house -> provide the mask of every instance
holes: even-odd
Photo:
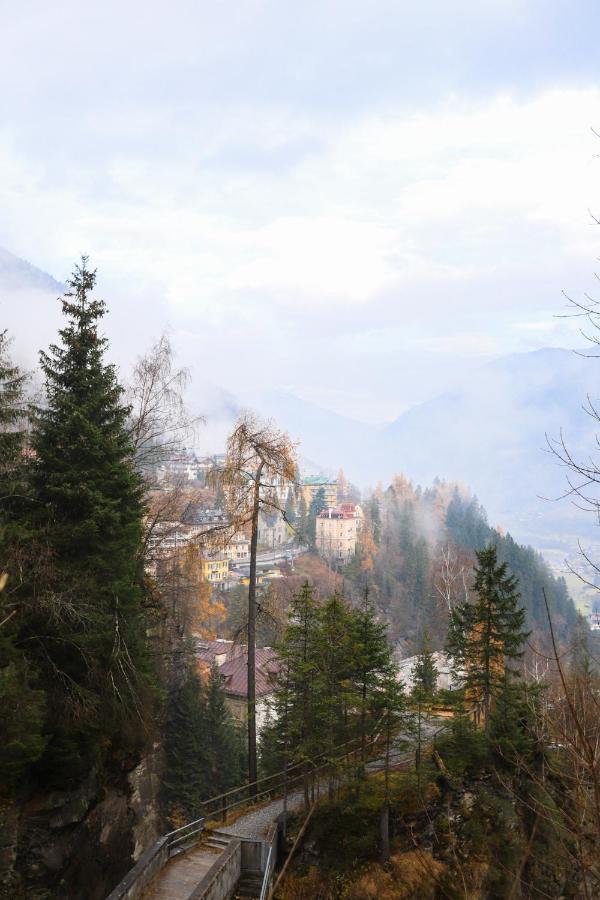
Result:
[[[339,507],[326,508],[316,517],[315,530],[315,539],[317,551],[323,558],[331,562],[347,563],[356,553],[357,540],[360,518],[357,511],[359,508],[352,504],[343,504]]]
[[[242,534],[235,534],[224,549],[225,556],[229,559],[231,564],[248,564],[250,556],[250,541]]]
[[[220,585],[224,585],[228,578],[229,568],[229,560],[223,551],[220,552],[210,553],[201,558],[201,565],[202,577],[211,584]]]
[[[258,542],[261,547],[275,550],[274,549],[288,543],[293,535],[293,531],[284,519],[282,514],[277,510],[269,509],[260,511],[258,523]]]
[[[220,673],[226,704],[239,725],[247,723],[248,672],[248,657],[246,645],[236,644],[232,641],[221,639],[206,641],[199,640],[196,645],[196,654],[200,664],[206,668],[215,665]],[[257,734],[261,731],[269,715],[269,701],[275,689],[275,682],[279,667],[275,651],[269,647],[256,649],[256,718]]]
[[[301,479],[301,494],[308,508],[320,489],[323,489],[325,502],[328,507],[335,507],[337,503],[337,480],[328,478],[325,476],[318,475],[314,476],[306,476]]]

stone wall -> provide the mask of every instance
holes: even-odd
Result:
[[[110,783],[96,770],[91,771],[85,781],[72,790],[56,791],[19,798],[21,802],[0,804],[0,899],[9,900],[103,900],[149,846],[153,844],[164,829],[160,821],[158,798],[162,755],[155,745],[130,772],[124,772]]]
[[[242,847],[240,839],[233,839],[206,874],[198,886],[190,896],[188,900],[230,900],[233,896],[242,871]]]

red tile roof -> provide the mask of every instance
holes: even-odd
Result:
[[[213,641],[197,641],[196,652],[199,659],[210,665],[216,664],[216,658],[226,653],[226,658],[218,667],[223,680],[223,688],[226,695],[245,698],[247,694],[247,677],[248,673],[247,656],[247,646],[235,644],[231,641],[215,640]],[[275,651],[271,648],[256,648],[256,694],[257,698],[267,695],[274,690],[274,678],[279,668]]]

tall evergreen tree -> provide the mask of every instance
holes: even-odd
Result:
[[[25,391],[26,376],[10,359],[8,335],[0,331],[0,736],[0,793],[13,790],[21,778],[42,753],[46,743],[43,733],[45,710],[45,694],[38,684],[37,672],[18,643],[18,636],[21,619],[21,605],[19,601],[20,573],[25,559],[23,549],[27,536],[23,521],[23,508],[28,502],[24,455],[27,418]]]
[[[41,354],[41,366],[45,377],[46,405],[37,411],[32,438],[35,459],[30,477],[36,501],[31,526],[53,561],[47,580],[35,586],[35,600],[26,638],[37,651],[37,660],[51,686],[50,763],[71,772],[85,764],[90,751],[104,745],[116,753],[124,741],[130,745],[141,737],[145,703],[149,695],[146,650],[146,623],[143,611],[143,570],[142,547],[143,485],[133,465],[133,450],[127,431],[128,408],[124,404],[114,365],[106,363],[107,340],[98,334],[98,321],[106,314],[105,302],[91,298],[97,276],[84,259],[75,269],[62,303],[66,323],[60,332],[61,342]]]
[[[495,545],[478,552],[473,589],[476,598],[473,603],[465,602],[456,606],[452,611],[448,638],[448,651],[453,658],[456,672],[463,684],[467,701],[473,704],[478,716],[482,716],[486,736],[489,736],[493,703],[504,690],[507,681],[519,674],[512,664],[522,656],[522,646],[528,634],[524,627],[526,614],[519,602],[516,577],[509,575],[506,563],[498,564]]]
[[[311,501],[308,514],[308,534],[310,547],[314,550],[316,543],[316,517],[327,507],[324,488],[320,487]]]
[[[424,699],[431,699],[436,690],[438,673],[433,652],[431,646],[429,632],[425,628],[421,644],[421,648],[416,661],[413,672],[413,694],[418,694]]]
[[[25,392],[25,385],[27,377],[11,359],[9,355],[10,340],[6,330],[0,333],[0,525],[6,525],[14,498],[20,487],[22,468],[21,464],[27,415]]]
[[[303,494],[301,494],[300,499],[297,505],[297,515],[295,523],[295,541],[300,546],[306,546],[309,542],[309,527],[308,506]]]
[[[172,691],[167,707],[167,717],[165,733],[165,770],[162,787],[163,798],[169,815],[173,823],[178,825],[197,817],[200,813],[201,802],[207,798],[207,790],[210,783],[209,772],[209,749],[205,725],[207,704],[201,681],[191,670],[184,682]],[[210,794],[217,795],[216,789]]]
[[[204,725],[205,731],[204,739],[207,745],[207,765],[208,789],[212,795],[224,792],[243,783],[246,771],[246,766],[243,736],[241,731],[236,727],[231,712],[227,709],[218,668],[212,667],[206,688],[205,719]]]
[[[416,766],[420,778],[422,741],[422,730],[423,718],[427,716],[427,706],[431,701],[436,690],[438,673],[431,647],[429,634],[426,628],[423,634],[421,646],[413,671],[413,677],[412,698],[416,705],[416,735],[417,739]]]
[[[355,692],[358,696],[358,707],[360,712],[359,729],[361,745],[361,760],[365,762],[367,738],[371,724],[375,724],[377,699],[381,686],[382,680],[388,671],[391,664],[391,650],[387,637],[386,625],[377,621],[367,588],[364,592],[362,607],[354,613],[352,620],[354,636],[352,648]]]

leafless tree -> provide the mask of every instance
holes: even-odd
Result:
[[[459,558],[457,549],[447,540],[439,548],[437,576],[434,583],[435,588],[450,614],[455,605],[460,602],[465,602],[469,599],[472,565],[463,564]]]
[[[227,441],[225,464],[216,474],[223,489],[232,529],[238,530],[244,527],[250,527],[250,570],[248,596],[247,632],[248,642],[248,696],[247,700],[248,730],[248,767],[250,791],[251,795],[256,794],[257,766],[256,741],[256,694],[255,671],[256,629],[256,571],[259,515],[262,508],[277,510],[285,519],[285,512],[278,500],[275,487],[279,478],[292,483],[296,475],[296,448],[286,433],[277,429],[271,421],[264,422],[249,412],[243,412]]]
[[[202,417],[191,415],[185,404],[184,394],[189,382],[189,371],[175,366],[173,349],[167,335],[163,334],[144,356],[139,358],[126,391],[126,398],[131,407],[130,437],[136,452],[136,460],[140,468],[146,471],[171,457],[180,450],[184,441],[193,435],[194,427],[203,421]]]

